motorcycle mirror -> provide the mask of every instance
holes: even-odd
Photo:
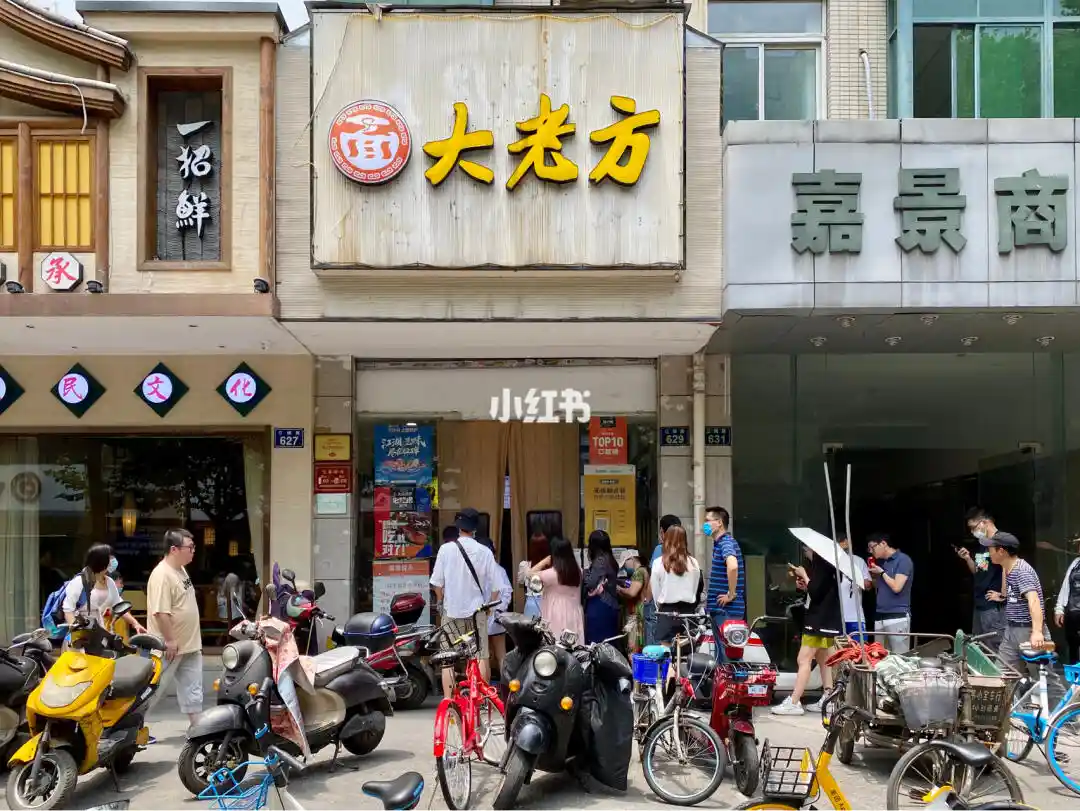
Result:
[[[112,611],[114,617],[120,617],[125,615],[130,612],[132,608],[132,604],[126,601],[122,601],[113,606]]]
[[[268,605],[267,609],[269,612],[272,608],[272,605],[276,599],[277,595],[277,591],[274,585],[268,584],[264,590]]]
[[[35,642],[50,638],[49,637],[49,632],[43,628],[37,628],[30,634],[30,641]]]
[[[295,587],[295,582],[296,576],[294,571],[290,569],[281,569],[281,577],[285,580],[289,582]]]
[[[534,575],[529,578],[527,585],[530,592],[537,595],[541,594],[543,591],[543,586],[542,581],[538,575]]]
[[[313,593],[316,601],[326,594],[326,587],[322,581],[315,581]]]

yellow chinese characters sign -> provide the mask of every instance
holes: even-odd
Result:
[[[517,123],[516,128],[523,137],[507,146],[509,153],[522,156],[506,183],[507,190],[513,190],[530,171],[539,179],[554,183],[571,183],[579,177],[578,165],[563,154],[562,138],[576,134],[576,124],[569,122],[570,108],[566,103],[553,110],[551,97],[541,93],[538,116]],[[637,183],[643,171],[651,144],[647,130],[660,124],[660,111],[654,110],[638,113],[636,100],[622,96],[611,96],[610,102],[613,109],[623,117],[610,125],[590,133],[590,141],[595,144],[610,144],[606,152],[589,174],[590,183],[599,183],[608,177],[620,185],[631,186]],[[424,173],[430,184],[437,186],[447,178],[457,165],[472,178],[486,184],[493,183],[494,173],[489,167],[463,157],[466,152],[494,147],[494,133],[490,130],[468,131],[468,108],[464,102],[456,102],[453,106],[454,118],[451,135],[446,139],[426,142],[423,151],[437,161]]]
[[[585,465],[583,486],[586,534],[599,529],[608,532],[612,545],[616,547],[636,547],[636,469],[634,465]]]

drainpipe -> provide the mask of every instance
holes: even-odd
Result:
[[[864,69],[866,95],[868,108],[868,119],[873,120],[875,117],[870,58],[867,50],[861,49],[859,53]]]
[[[692,448],[694,531],[696,557],[700,561],[709,561],[709,542],[702,530],[704,521],[706,476],[705,471],[706,396],[705,351],[693,354],[693,373]]]

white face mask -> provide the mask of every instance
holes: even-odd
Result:
[[[987,533],[981,529],[975,529],[972,533],[975,538],[981,541],[988,537]]]

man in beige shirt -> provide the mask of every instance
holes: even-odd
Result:
[[[195,544],[193,535],[185,529],[171,529],[165,532],[166,555],[150,574],[147,586],[147,614],[149,631],[164,640],[166,646],[165,657],[168,663],[158,688],[158,701],[175,679],[179,707],[193,723],[202,710],[203,696],[203,671],[200,617],[197,595],[185,567],[193,561]]]

